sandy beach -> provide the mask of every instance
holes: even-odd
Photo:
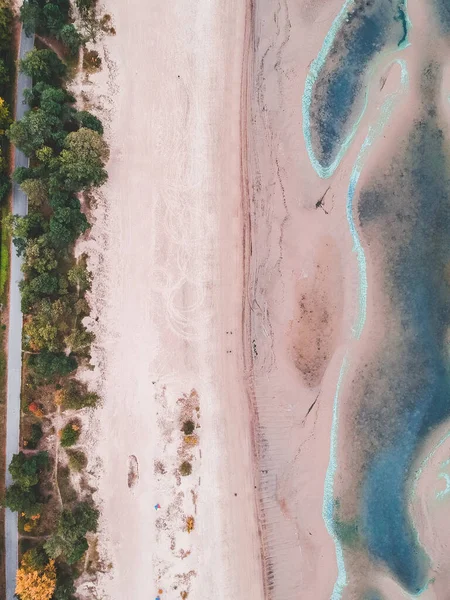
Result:
[[[85,97],[105,122],[111,154],[108,183],[103,189],[91,218],[93,225],[88,241],[77,250],[89,252],[93,277],[91,325],[96,335],[90,383],[101,391],[104,403],[91,420],[91,472],[99,483],[95,498],[102,509],[100,551],[105,568],[96,587],[113,600],[167,599],[184,598],[263,598],[261,563],[251,441],[251,417],[242,368],[243,226],[241,156],[241,80],[249,26],[245,3],[202,2],[194,5],[183,0],[168,4],[107,0],[104,10],[111,14],[118,34],[96,45],[103,62],[103,70],[81,86]],[[180,430],[185,419],[195,420],[196,445],[188,447]],[[192,464],[192,474],[182,477],[178,468],[185,459]],[[92,599],[92,584],[86,583],[81,591]],[[192,515],[196,525],[188,534],[186,521]]]
[[[344,45],[358,30],[358,10],[349,15],[341,2],[232,2],[176,0],[166,7],[159,2],[106,0],[105,7],[117,32],[96,44],[103,68],[79,84],[86,107],[100,115],[111,150],[108,183],[100,190],[90,214],[92,228],[76,252],[87,252],[94,278],[89,300],[93,310],[88,324],[96,336],[92,354],[93,371],[83,376],[102,395],[103,405],[93,414],[84,440],[89,447],[89,468],[101,514],[99,545],[101,569],[97,582],[85,581],[78,590],[87,600],[94,593],[112,600],[182,599],[289,600],[394,600],[414,591],[419,575],[403,572],[395,540],[376,553],[382,527],[370,529],[376,512],[364,485],[370,485],[369,466],[388,450],[407,458],[392,463],[399,471],[398,495],[390,499],[394,523],[407,538],[413,525],[434,563],[437,585],[424,593],[426,600],[438,599],[445,588],[444,534],[436,535],[443,510],[429,496],[430,481],[443,480],[437,494],[447,495],[450,480],[444,468],[445,428],[430,408],[408,449],[396,445],[404,420],[415,414],[408,402],[420,388],[401,378],[418,359],[412,348],[420,336],[407,319],[414,313],[407,301],[395,303],[406,288],[408,301],[420,286],[391,275],[404,247],[412,247],[410,273],[427,252],[426,234],[423,248],[414,242],[413,227],[423,206],[407,211],[418,186],[402,189],[403,176],[412,177],[408,143],[419,145],[421,128],[430,127],[440,155],[440,131],[433,120],[438,110],[425,111],[437,95],[432,61],[444,53],[444,42],[433,56],[427,17],[417,4],[407,9],[413,22],[410,45],[403,3],[388,24],[372,2],[367,9],[381,24],[363,60],[350,77],[360,78],[343,99],[354,97],[325,144],[317,121],[328,114],[323,98],[343,48],[344,63],[360,55]],[[331,48],[327,34],[345,24],[349,26],[327,64],[323,81],[316,85],[319,61]],[[188,420],[193,422],[193,436],[181,431]],[[408,540],[413,568],[415,540]],[[448,107],[439,109],[439,118],[448,119]],[[417,127],[418,114],[430,121]],[[448,80],[448,67],[442,65],[443,81]]]

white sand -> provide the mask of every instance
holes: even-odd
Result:
[[[240,150],[241,77],[246,19],[243,2],[213,0],[161,2],[157,0],[107,0],[105,10],[112,15],[117,34],[97,47],[103,57],[103,71],[83,86],[105,121],[111,150],[108,182],[94,214],[90,240],[78,250],[88,250],[94,275],[92,325],[97,337],[93,353],[93,380],[104,395],[104,406],[95,415],[90,433],[99,440],[91,452],[91,471],[99,474],[97,501],[101,504],[101,556],[113,565],[97,585],[112,600],[154,600],[160,587],[162,600],[179,598],[182,591],[197,599],[263,599],[250,438],[251,423],[242,370],[242,295],[243,267]],[[177,478],[176,468],[182,460],[183,436],[179,430],[185,403],[176,401],[195,389],[199,398],[191,397],[194,416],[199,405],[199,446],[192,448],[193,475]],[[131,490],[127,485],[129,455],[136,456],[140,478]],[[195,516],[195,530],[189,534],[183,531],[187,515]],[[155,474],[155,460],[162,462],[167,474]]]

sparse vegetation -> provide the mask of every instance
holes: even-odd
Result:
[[[61,405],[63,409],[69,409],[76,410],[88,407],[92,408],[97,405],[99,398],[97,394],[88,391],[86,386],[77,380],[73,379],[69,379],[66,383],[57,393],[57,403]]]
[[[85,453],[80,450],[73,450],[67,452],[69,457],[69,465],[70,469],[76,472],[80,472],[86,467],[87,463],[87,459]]]

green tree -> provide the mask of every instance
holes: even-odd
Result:
[[[45,181],[38,179],[27,179],[20,184],[21,188],[27,196],[29,202],[32,207],[39,208],[48,200],[48,187]]]
[[[20,256],[25,252],[29,240],[41,236],[45,231],[47,225],[41,213],[31,212],[27,215],[23,217],[15,215],[11,217],[11,230],[13,238],[13,242]]]
[[[68,356],[63,353],[53,353],[44,351],[37,355],[31,355],[28,363],[30,368],[38,378],[43,380],[45,382],[52,382],[61,377],[65,377],[77,369],[78,364],[74,356]]]
[[[44,21],[43,16],[41,9],[37,3],[32,0],[24,0],[24,1],[20,9],[20,19],[22,23],[25,32],[27,36],[30,36],[41,29]]]
[[[80,34],[76,28],[73,24],[65,24],[59,32],[59,38],[68,50],[71,55],[76,55],[79,49],[82,44],[82,38]]]
[[[60,438],[61,446],[65,448],[72,446],[77,442],[80,435],[80,427],[78,423],[74,421],[70,421],[60,432]]]
[[[13,23],[14,17],[11,8],[11,4],[10,0],[0,0],[0,51],[11,52],[12,37],[14,28],[13,27]]]
[[[39,481],[39,475],[40,471],[48,466],[48,452],[40,452],[34,455],[28,456],[21,452],[17,454],[14,454],[8,469],[13,479],[13,481],[25,489],[35,486]]]
[[[72,329],[70,325],[72,319],[70,302],[66,299],[58,299],[54,301],[45,298],[36,302],[33,308],[35,313],[26,319],[24,326],[24,336],[27,341],[28,346],[33,350],[46,350],[50,352],[56,352],[64,349],[63,336]]]
[[[42,82],[47,83],[58,82],[66,75],[67,69],[65,65],[52,50],[45,49],[41,50],[34,49],[27,53],[25,57],[20,61],[19,65],[20,71],[32,78],[34,83]]]
[[[26,112],[23,118],[19,121],[13,122],[7,133],[10,140],[16,147],[23,151],[26,156],[32,156],[38,149],[46,144],[46,142],[55,138],[55,134],[61,129],[61,125],[58,119],[41,109],[37,108]]]
[[[0,58],[0,85],[4,85],[5,86],[9,84],[10,80],[10,70],[6,65],[5,61],[4,60]]]
[[[63,248],[74,242],[79,236],[79,235],[87,230],[89,226],[86,216],[78,209],[67,207],[56,209],[50,219],[49,224],[49,239],[56,248]]]
[[[67,275],[69,283],[76,288],[82,293],[87,290],[91,287],[92,274],[86,267],[85,260],[82,260],[75,265],[69,270]]]
[[[70,379],[59,393],[60,401],[63,408],[76,410],[88,407],[94,407],[98,404],[99,396],[95,393],[89,392],[86,385],[74,379]]]
[[[88,189],[93,186],[97,187],[103,184],[107,178],[107,174],[104,168],[104,163],[109,157],[109,151],[106,143],[98,132],[85,128],[80,128],[79,130],[71,133],[66,137],[63,149],[59,157],[59,175],[61,182],[65,189],[76,192]]]
[[[24,273],[28,274],[32,271],[39,273],[49,272],[56,269],[58,263],[55,249],[50,246],[47,236],[44,235],[38,238],[30,240],[27,245],[24,255],[24,262],[22,268]],[[31,182],[36,180],[27,180]]]
[[[21,562],[21,566],[26,570],[33,571],[31,570],[41,571],[45,567],[48,562],[48,558],[43,548],[39,546],[29,550],[23,554]]]
[[[69,565],[78,562],[88,547],[85,536],[88,531],[96,532],[97,528],[99,512],[84,501],[78,504],[73,511],[66,509],[63,510],[60,516],[55,533],[45,542],[44,547],[48,555],[52,558],[64,557]]]
[[[39,513],[41,509],[41,506],[37,499],[35,488],[22,488],[19,484],[15,483],[8,487],[6,491],[4,505],[14,512],[25,513],[26,518],[29,518]]]
[[[80,111],[76,113],[76,118],[81,128],[87,128],[95,131],[100,134],[103,134],[103,127],[101,121],[96,116],[91,113],[87,111]]]
[[[69,335],[65,337],[64,341],[66,345],[72,352],[81,353],[89,348],[95,337],[93,333],[88,331],[82,324],[78,329],[72,331]]]
[[[47,3],[44,7],[42,13],[45,24],[44,26],[47,31],[52,35],[57,36],[64,26],[67,16],[68,15],[64,15],[60,8],[57,4]]]

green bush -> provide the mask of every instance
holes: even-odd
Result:
[[[9,466],[9,471],[12,477],[13,481],[25,489],[35,486],[39,481],[39,475],[40,471],[48,467],[49,462],[48,453],[43,451],[33,455],[26,455],[22,452],[19,453],[14,455]]]
[[[185,435],[190,435],[194,432],[195,428],[195,424],[192,420],[188,420],[183,423],[182,431],[183,431]]]
[[[29,436],[26,441],[27,441],[27,449],[32,450],[36,449],[43,435],[42,428],[39,423],[33,423],[31,426],[31,432]]]
[[[99,398],[97,394],[87,391],[87,386],[76,380],[72,379],[66,383],[64,387],[59,393],[61,404],[64,409],[71,409],[76,410],[88,407],[94,407],[97,405]]]
[[[20,71],[32,78],[34,83],[42,82],[47,83],[57,83],[67,74],[67,67],[52,50],[46,49],[39,50],[35,48],[27,53],[24,58],[20,60],[19,67]]]
[[[190,462],[186,461],[185,461],[180,465],[179,470],[181,475],[183,476],[187,476],[191,474],[192,470],[192,466]]]
[[[67,509],[63,510],[60,516],[55,533],[45,542],[44,547],[48,555],[52,558],[64,557],[68,564],[74,564],[79,561],[88,547],[85,536],[88,531],[96,532],[98,523],[99,511],[83,501],[77,505],[73,511]]]
[[[67,356],[63,353],[53,353],[45,351],[31,356],[30,356],[28,364],[31,370],[36,376],[40,380],[46,383],[52,382],[61,377],[65,377],[77,369],[78,365],[74,356],[72,355]]]
[[[60,432],[60,442],[62,447],[68,447],[73,446],[77,442],[81,432],[79,423],[76,421],[70,421]]]
[[[39,513],[41,509],[41,505],[38,501],[36,487],[25,488],[21,487],[17,482],[7,488],[5,496],[4,505],[14,512],[25,513],[25,517],[29,518]]]
[[[86,456],[83,451],[77,450],[72,450],[67,452],[69,457],[69,465],[70,469],[76,472],[80,472],[85,468],[87,464],[87,460]]]

